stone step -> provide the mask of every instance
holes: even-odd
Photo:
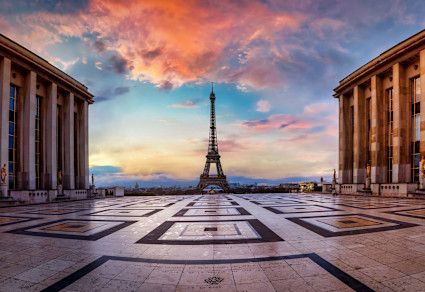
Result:
[[[68,196],[66,196],[62,194],[63,195],[57,195],[57,198],[56,196],[55,201],[66,201],[72,199]]]
[[[13,199],[13,197],[9,196],[7,197],[0,197],[0,206],[4,207],[5,206],[12,206],[19,205],[20,203],[20,202]]]
[[[418,190],[414,193],[409,193],[408,192],[407,197],[411,198],[420,199],[425,199],[425,191],[421,190]]]

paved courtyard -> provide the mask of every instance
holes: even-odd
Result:
[[[252,194],[244,195],[171,196],[163,197],[130,197],[68,202],[18,207],[0,208],[0,291],[224,291],[425,291],[425,201],[387,198],[340,197],[318,194]]]

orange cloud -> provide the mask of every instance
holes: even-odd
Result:
[[[169,89],[187,82],[201,82],[208,80],[239,83],[258,88],[282,84],[277,61],[283,59],[287,62],[294,62],[282,47],[282,31],[288,30],[292,31],[297,30],[304,17],[300,14],[291,14],[273,11],[268,5],[253,0],[233,1],[206,1],[188,0],[184,1],[130,0],[92,0],[86,10],[67,15],[41,12],[26,15],[20,20],[22,25],[30,24],[34,28],[25,39],[25,43],[42,44],[39,40],[42,35],[47,39],[47,43],[60,42],[60,36],[84,37],[88,34],[98,35],[97,43],[92,47],[100,49],[99,55],[106,50],[118,52],[127,62],[129,78],[151,82],[159,87],[165,86]]]

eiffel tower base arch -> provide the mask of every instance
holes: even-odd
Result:
[[[229,190],[229,186],[227,181],[226,176],[218,176],[214,177],[210,176],[201,176],[197,187],[197,191],[198,193],[202,193],[203,189],[204,189],[208,186],[212,185],[216,185],[222,188],[225,193],[226,191],[226,194]]]

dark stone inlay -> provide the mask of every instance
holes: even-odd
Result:
[[[265,201],[259,200],[251,201],[251,203],[253,203],[257,205],[286,205],[284,204],[293,205],[298,205],[304,202],[300,201],[290,200],[280,200],[276,199],[278,200]]]
[[[383,209],[389,208],[402,207],[406,207],[406,205],[395,204],[390,206],[376,207],[364,207],[347,204],[343,203],[340,203],[335,205],[338,205],[353,208],[366,210]],[[376,203],[378,204],[370,204],[373,205],[391,205],[389,204],[382,204]],[[365,204],[364,202],[360,202],[358,203]],[[354,204],[357,202],[352,202],[350,203]]]
[[[287,211],[285,212],[281,210],[280,210],[276,208],[283,207],[295,207],[291,205],[289,206],[284,206],[280,205],[278,206],[266,206],[262,207],[276,214],[288,214],[307,213],[327,212],[336,211],[344,211],[342,210],[324,206],[316,205],[308,205],[306,206],[300,207],[296,207],[293,209],[302,209],[306,211]],[[308,210],[308,206],[312,207],[319,207],[325,209],[323,210]]]
[[[205,232],[213,231],[217,231],[217,227],[207,227],[205,228],[204,229]]]
[[[195,245],[218,244],[234,244],[251,243],[274,242],[285,241],[260,221],[256,219],[251,219],[249,220],[238,220],[196,221],[167,221],[163,223],[155,229],[136,242],[136,243],[149,244],[157,244],[180,245]],[[206,225],[210,223],[229,222],[248,222],[255,231],[261,238],[247,239],[243,238],[239,239],[221,239],[215,240],[211,239],[203,240],[158,240],[162,235],[176,223],[206,223]]]
[[[73,224],[75,225],[70,225],[66,226],[66,228],[70,228],[75,229],[80,228],[86,226],[83,224]]]
[[[341,215],[334,215],[307,217],[299,217],[285,218],[303,227],[324,237],[331,237],[340,236],[361,234],[365,234],[405,228],[418,226],[418,224],[409,223],[385,218],[379,217],[363,214],[345,214]],[[339,216],[344,216],[349,217],[356,216],[360,216],[373,219],[382,221],[384,222],[398,224],[395,226],[388,226],[384,227],[368,228],[356,230],[339,231],[333,232],[317,226],[307,222],[301,219],[311,219],[322,218],[337,217]],[[340,219],[343,220],[343,218]]]
[[[392,214],[400,216],[403,216],[412,218],[425,219],[425,216],[416,215],[406,214],[400,214],[400,212],[406,212],[417,211],[424,210],[424,208],[417,208],[413,209],[409,209],[405,210],[392,211],[384,212],[382,213]],[[425,205],[425,202],[424,203]]]
[[[251,213],[250,213],[243,208],[238,207],[234,207],[228,206],[230,207],[216,208],[215,207],[216,210],[211,210],[211,208],[189,208],[191,209],[186,208],[182,209],[176,213],[173,217],[195,217],[208,216],[206,217],[213,216],[234,216],[251,215]],[[190,210],[198,210],[198,209],[202,210],[206,210],[205,212],[211,213],[215,213],[218,211],[217,210],[224,209],[235,209],[240,213],[238,214],[209,214],[189,215],[184,215]]]
[[[352,220],[341,220],[338,222],[345,224],[349,224],[358,223],[356,221]]]
[[[239,259],[209,260],[172,260],[135,258],[110,256],[103,256],[78,270],[68,276],[46,288],[41,292],[54,292],[62,290],[102,265],[111,260],[133,262],[149,263],[164,264],[178,264],[185,265],[230,264],[256,262],[262,262],[293,259],[308,258],[355,291],[362,292],[371,292],[375,291],[358,280],[352,277],[348,274],[324,259],[315,253],[311,253],[309,254],[302,254],[261,258]]]
[[[131,213],[128,211],[123,211],[119,209],[108,209],[96,212],[79,215],[82,216],[94,216],[113,217],[148,217],[163,210],[164,209],[153,209],[148,208],[144,209],[130,209],[133,210],[153,210],[143,215],[113,215],[101,214],[101,213],[109,211],[117,211],[117,213]]]
[[[99,239],[115,232],[137,222],[138,221],[129,221],[119,220],[121,221],[113,220],[97,220],[75,219],[61,219],[59,220],[53,221],[26,227],[8,231],[6,233],[29,235],[35,236],[55,238],[74,239],[82,240],[95,241]],[[77,221],[82,222],[80,221],[91,222],[123,222],[120,224],[112,227],[108,229],[102,231],[95,234],[85,236],[83,235],[75,235],[55,233],[51,233],[40,231],[27,231],[30,229],[41,227],[57,223],[67,222],[68,221]],[[77,222],[75,225],[79,225]]]
[[[214,277],[210,277],[204,280],[205,283],[215,285],[221,283],[224,279],[220,277],[212,276]]]
[[[122,207],[130,207],[136,205],[140,205],[138,206],[142,208],[159,207],[163,207],[163,208],[171,206],[176,203],[169,203],[165,205],[161,206],[158,206],[146,204],[147,203],[149,202],[136,202],[138,203],[134,203],[121,206]]]
[[[28,217],[12,216],[0,216],[0,220],[1,218],[5,219],[9,218],[16,219],[23,219],[21,220],[13,222],[1,223],[0,222],[0,226],[3,226],[15,224],[25,222],[41,219],[44,219],[42,218],[36,217],[30,218],[32,217]]]
[[[221,204],[221,202],[218,202],[214,204],[207,203],[208,207],[216,207],[214,206],[221,207],[235,206],[240,205],[237,202],[233,201],[225,201],[222,203],[226,203],[230,202],[231,204],[232,205],[225,204]],[[186,207],[205,207],[205,205],[203,206],[202,205],[198,206],[193,206],[197,203],[198,203],[202,204],[206,202],[190,202]]]
[[[45,211],[54,211],[58,209],[52,209],[38,210],[32,211],[22,212],[22,214],[30,214],[47,215],[51,215],[56,216],[69,214],[78,212],[83,211],[90,210],[88,209],[69,209],[65,208],[63,209],[67,211],[56,213],[48,213]]]

